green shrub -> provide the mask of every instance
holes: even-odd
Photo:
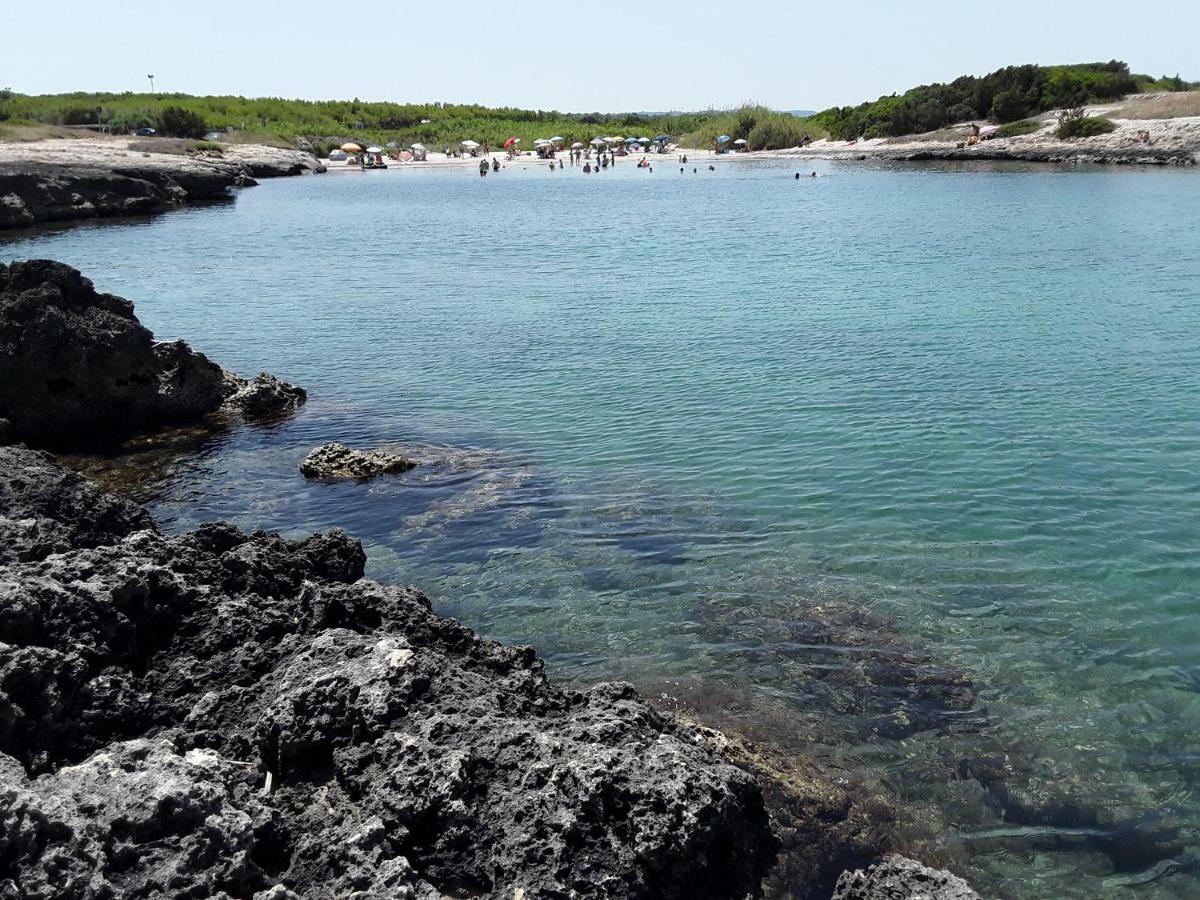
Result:
[[[1055,134],[1061,139],[1080,137],[1091,137],[1111,133],[1117,128],[1116,124],[1107,118],[1088,116],[1072,116],[1061,119]]]
[[[1002,126],[996,133],[997,137],[1006,138],[1033,133],[1042,129],[1042,122],[1032,119],[1026,119],[1021,121],[1011,122]]]
[[[201,138],[207,133],[208,127],[203,117],[196,112],[177,106],[168,106],[163,109],[159,115],[158,122],[158,132],[168,136],[187,138]]]
[[[214,151],[218,153],[223,153],[224,147],[218,142],[200,140],[194,143],[192,149],[203,151]]]

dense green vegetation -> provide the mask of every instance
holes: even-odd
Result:
[[[721,133],[746,140],[751,150],[794,147],[805,139],[895,136],[933,131],[958,122],[988,118],[1005,126],[1005,136],[1034,130],[1025,118],[1043,111],[1078,107],[1089,102],[1112,100],[1132,92],[1187,90],[1194,87],[1177,76],[1132,75],[1126,63],[1115,62],[1057,66],[1015,65],[981,76],[962,76],[947,84],[932,84],[856,106],[832,108],[805,118],[751,104],[735,110],[666,115],[571,113],[441,103],[407,104],[353,100],[325,101],[135,93],[79,93],[33,96],[0,89],[0,130],[8,126],[66,127],[101,124],[120,134],[148,125],[169,136],[196,139],[213,129],[226,132],[225,140],[307,146],[320,153],[343,142],[409,144],[419,141],[436,150],[469,139],[499,147],[510,136],[520,137],[525,149],[538,137],[562,136],[568,144],[600,136],[653,137],[663,133],[682,138],[684,146],[708,148]]]
[[[1001,126],[997,133],[998,137],[1006,138],[1029,134],[1041,130],[1042,124],[1040,121],[1032,119],[1027,119],[1005,124]]]
[[[1055,131],[1056,136],[1063,139],[1078,137],[1089,137],[1111,133],[1117,128],[1116,124],[1107,118],[1077,114],[1064,115]],[[1078,113],[1082,111],[1074,111]]]
[[[205,131],[231,129],[244,134],[271,135],[293,143],[303,138],[319,149],[349,140],[371,143],[394,141],[404,145],[419,141],[430,147],[456,146],[466,138],[498,147],[510,136],[520,137],[528,149],[535,138],[564,137],[568,143],[589,140],[597,136],[654,137],[662,133],[674,135],[695,131],[711,114],[702,113],[648,117],[636,114],[566,114],[561,112],[434,103],[421,104],[351,101],[315,101],[215,96],[79,93],[37,96],[0,92],[0,121],[69,125],[103,124],[121,133],[145,126],[181,136],[201,136]],[[192,117],[184,135],[181,114]],[[169,119],[171,131],[164,123],[164,115]]]
[[[1157,79],[1131,74],[1126,63],[1115,60],[1105,63],[1052,66],[1010,66],[980,77],[962,76],[949,83],[918,86],[901,95],[894,95],[856,106],[831,108],[815,115],[806,121],[825,128],[835,139],[872,138],[927,132],[967,120],[987,118],[1000,123],[1015,122],[1040,111],[1081,106],[1086,103],[1113,100],[1144,89],[1159,90],[1186,89],[1190,86],[1177,77]]]
[[[748,104],[736,110],[709,115],[696,130],[683,136],[683,145],[691,147],[710,148],[720,135],[729,135],[732,140],[745,139],[752,150],[789,148],[799,145],[806,137],[815,140],[826,136],[825,131],[809,119],[801,119],[790,113],[773,111],[758,105]]]

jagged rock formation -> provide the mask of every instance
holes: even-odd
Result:
[[[149,514],[141,507],[99,491],[83,477],[56,464],[49,454],[0,445],[0,564],[40,560],[51,554],[79,548],[89,548],[111,543],[123,536],[139,530],[153,530],[155,526]]]
[[[8,420],[7,439],[55,448],[98,444],[117,434],[197,420],[220,409],[228,400],[230,408],[250,416],[292,407],[303,401],[304,392],[263,374],[250,383],[237,378],[234,391],[221,367],[181,341],[158,342],[138,320],[129,300],[96,292],[91,282],[71,267],[48,259],[0,264],[0,419]]]
[[[975,892],[966,881],[946,871],[933,869],[903,856],[894,855],[867,869],[844,873],[839,879],[832,900],[981,900],[980,895]]]
[[[383,474],[402,473],[415,467],[417,463],[407,457],[386,451],[376,450],[363,451],[349,448],[337,442],[330,442],[310,451],[299,465],[300,472],[309,478],[346,479],[367,479]]]
[[[250,379],[245,379],[227,372],[225,376],[225,396],[224,407],[253,419],[275,417],[293,412],[307,401],[307,393],[304,389],[281,380],[265,371]]]
[[[758,785],[694,730],[647,706],[628,685],[606,684],[578,693],[550,685],[533,650],[481,640],[459,623],[437,616],[419,591],[360,581],[365,560],[361,545],[337,531],[294,542],[217,523],[178,537],[162,536],[132,516],[113,519],[102,543],[0,567],[0,893],[33,896],[267,896],[488,897],[738,898],[754,894],[775,850]],[[10,477],[41,480],[54,465],[38,452],[9,447],[3,460]],[[9,491],[7,515],[21,521],[37,513],[37,493]],[[86,506],[64,503],[60,534],[83,533]]]

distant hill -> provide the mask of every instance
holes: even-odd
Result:
[[[887,137],[931,131],[962,121],[984,119],[1006,124],[1044,111],[1118,99],[1134,92],[1189,89],[1191,85],[1177,76],[1156,78],[1131,73],[1127,64],[1116,60],[1107,62],[1051,66],[1025,65],[1005,67],[983,76],[962,75],[951,82],[925,85],[852,107],[834,107],[815,114],[812,121],[836,139]]]
[[[802,118],[806,118],[815,114],[817,110],[803,109],[797,109],[788,111],[791,115]]]

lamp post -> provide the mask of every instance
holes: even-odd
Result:
[[[148,74],[147,76],[149,80],[151,93],[154,93],[154,74]]]

